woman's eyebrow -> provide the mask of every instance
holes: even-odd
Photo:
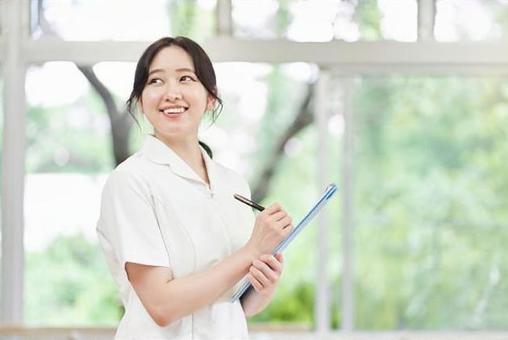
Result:
[[[187,68],[179,68],[174,71],[181,73],[182,72],[190,72],[195,74],[195,71],[193,69]],[[164,69],[158,68],[156,69],[150,70],[148,74],[149,76],[155,73],[164,72]]]
[[[164,72],[164,70],[159,68],[160,69],[154,69],[148,72],[150,73],[147,75],[152,75],[152,74],[160,72]]]
[[[175,70],[178,72],[189,72],[194,73],[196,72],[192,69],[188,68],[179,68]]]

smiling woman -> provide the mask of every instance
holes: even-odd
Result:
[[[277,204],[272,204],[255,217],[251,210],[233,199],[235,193],[250,197],[249,185],[241,176],[212,160],[210,151],[200,147],[198,129],[205,112],[209,111],[216,116],[222,106],[217,90],[215,73],[211,61],[201,47],[187,37],[161,38],[148,47],[137,64],[133,90],[127,102],[130,112],[136,105],[153,127],[153,135],[149,135],[140,150],[117,167],[106,182],[102,198],[101,214],[97,227],[98,236],[112,274],[119,288],[126,311],[117,331],[117,338],[141,339],[156,338],[244,339],[248,337],[245,316],[257,314],[266,307],[272,298],[282,270],[282,255],[270,255],[276,246],[292,229],[291,217]],[[239,282],[246,275],[255,289],[240,301],[230,302]]]

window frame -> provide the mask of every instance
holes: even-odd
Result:
[[[217,26],[217,36],[204,42],[203,46],[214,62],[236,61],[274,63],[307,62],[319,65],[321,78],[319,82],[315,111],[319,136],[325,136],[327,111],[324,103],[328,76],[344,77],[345,134],[341,167],[343,172],[340,186],[342,221],[328,222],[326,211],[319,220],[318,248],[323,250],[319,252],[316,276],[317,297],[315,309],[316,333],[331,331],[327,265],[331,260],[326,249],[330,246],[325,235],[332,232],[342,232],[341,268],[342,272],[341,327],[343,331],[355,330],[353,291],[354,287],[353,228],[352,222],[354,217],[352,177],[354,166],[352,154],[352,128],[354,124],[350,102],[351,90],[355,77],[359,75],[419,74],[432,75],[508,75],[508,45],[503,42],[466,42],[440,43],[433,40],[435,9],[434,0],[418,0],[418,41],[405,43],[388,41],[368,42],[346,42],[340,41],[303,43],[284,40],[242,40],[232,37],[230,0],[218,0],[216,10],[217,18],[223,18]],[[25,116],[26,107],[24,90],[26,70],[29,64],[63,60],[89,65],[104,61],[135,61],[150,42],[86,42],[66,41],[45,37],[34,40],[30,37],[30,0],[0,0],[0,20],[0,50],[8,52],[0,54],[4,79],[4,130],[11,133],[3,133],[2,194],[2,302],[1,307],[3,323],[23,323],[23,199],[25,167]],[[327,169],[326,146],[317,150],[316,161],[319,169]],[[315,184],[319,190],[330,177],[329,173],[321,173]],[[326,137],[321,137],[320,144],[327,145]]]

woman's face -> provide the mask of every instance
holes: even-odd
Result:
[[[198,128],[204,112],[213,107],[213,99],[196,76],[192,60],[188,53],[180,47],[174,45],[161,49],[153,60],[149,68],[149,76],[141,97],[140,105],[143,112],[153,127],[156,137],[177,141],[182,141],[189,138],[197,139]]]

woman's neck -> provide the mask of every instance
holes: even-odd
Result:
[[[183,140],[172,140],[168,138],[165,138],[156,133],[155,132],[155,137],[159,139],[169,147],[186,163],[192,168],[205,183],[209,184],[209,181],[205,163],[200,149],[199,142],[197,138],[191,138]]]

